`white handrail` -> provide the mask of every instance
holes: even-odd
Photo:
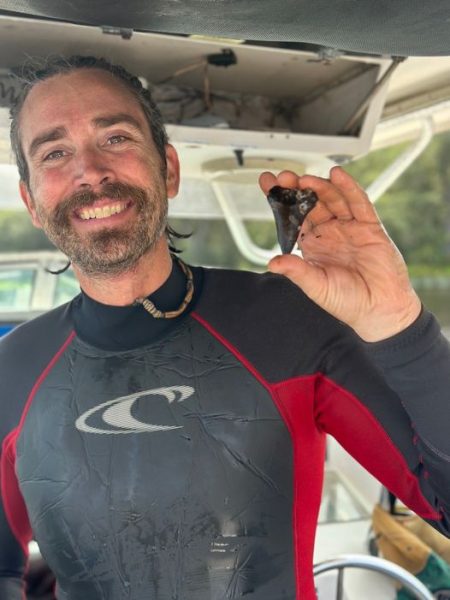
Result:
[[[238,212],[232,205],[229,198],[227,198],[218,180],[222,173],[218,173],[208,177],[217,200],[220,206],[231,234],[237,246],[241,253],[246,259],[259,266],[266,266],[272,257],[281,252],[279,245],[277,243],[272,250],[263,249],[252,241],[242,220]]]
[[[399,582],[409,591],[414,594],[418,600],[434,600],[434,597],[428,589],[414,576],[403,568],[387,560],[377,557],[366,555],[351,554],[344,555],[319,563],[314,566],[314,577],[331,570],[340,570],[348,568],[361,568],[380,573],[388,576]]]
[[[366,188],[366,192],[373,203],[383,195],[387,190],[406,170],[426,148],[431,141],[434,135],[433,120],[431,116],[421,119],[421,135],[388,167],[377,177],[375,181]]]

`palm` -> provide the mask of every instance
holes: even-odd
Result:
[[[344,221],[336,219],[332,219],[306,233],[301,243],[304,258],[310,268],[306,270],[304,277],[304,290],[312,299],[336,317],[353,326],[358,321],[383,306],[387,312],[395,311],[403,300],[403,290],[410,291],[406,269],[397,250],[378,223],[362,223],[355,220]],[[397,281],[395,287],[391,286],[393,281]]]

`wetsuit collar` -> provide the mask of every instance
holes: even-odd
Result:
[[[135,348],[150,344],[164,336],[171,330],[179,324],[192,309],[199,294],[201,286],[202,272],[201,268],[192,268],[194,279],[194,297],[190,305],[182,315],[173,319],[156,319],[146,312],[142,305],[114,306],[99,303],[83,292],[73,301],[73,317],[77,334],[84,341],[96,347],[106,350],[121,351]],[[160,310],[169,311],[178,308],[186,294],[186,277],[177,261],[173,261],[171,273],[165,283],[148,297]]]

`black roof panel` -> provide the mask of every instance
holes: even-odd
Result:
[[[433,0],[429,2],[419,0],[125,0],[0,0],[0,13],[61,20],[87,25],[112,26],[137,30],[176,34],[200,34],[272,42],[303,42],[352,52],[406,56],[450,55],[450,0]]]

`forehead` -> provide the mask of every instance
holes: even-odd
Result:
[[[68,127],[107,113],[126,113],[134,116],[146,128],[146,121],[144,113],[137,99],[124,83],[108,72],[97,69],[80,69],[69,73],[54,75],[35,85],[28,94],[21,111],[19,122],[22,140],[24,144],[41,130],[53,126],[63,126]]]

